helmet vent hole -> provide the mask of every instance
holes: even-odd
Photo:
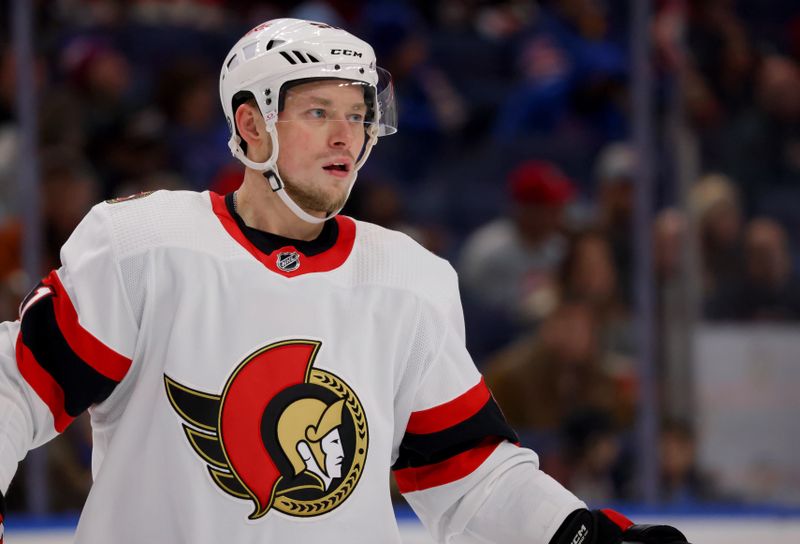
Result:
[[[267,50],[271,50],[273,48],[285,43],[285,40],[283,40],[271,39],[267,44],[265,49]]]
[[[362,68],[360,68],[359,71],[362,74],[366,71]]]
[[[234,68],[238,65],[239,61],[238,60],[238,55],[234,54],[229,60],[226,66],[227,67],[229,71],[230,70]]]
[[[317,58],[312,55],[308,53],[306,53],[306,55],[311,62],[320,62]]]
[[[301,52],[294,50],[292,52],[298,60],[302,63],[307,63],[308,61],[303,55]]]
[[[284,57],[289,63],[293,65],[297,64],[297,61],[290,56],[287,52],[283,51],[279,52],[283,58]]]
[[[340,65],[336,64],[334,67],[335,70],[339,70],[341,69]]]

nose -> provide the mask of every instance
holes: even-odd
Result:
[[[336,119],[327,123],[329,130],[329,145],[334,148],[341,149],[349,149],[353,143],[354,137],[354,129],[349,122],[343,119]]]

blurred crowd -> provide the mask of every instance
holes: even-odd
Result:
[[[273,1],[235,0],[35,0],[34,65],[19,67],[11,40],[10,12],[0,15],[0,319],[15,319],[19,301],[35,281],[21,271],[22,223],[16,178],[20,163],[38,158],[42,203],[42,274],[59,265],[58,250],[90,206],[101,200],[153,189],[234,190],[243,172],[226,147],[228,132],[216,92],[219,66],[228,49],[246,30],[269,18],[292,15],[344,27],[373,44],[380,63],[393,74],[400,118],[400,132],[379,142],[360,176],[345,213],[405,232],[452,262],[460,274],[469,348],[520,439],[541,453],[543,467],[589,502],[636,499],[632,430],[639,401],[634,288],[634,205],[639,163],[631,131],[630,5],[626,0]],[[795,1],[663,0],[655,2],[652,25],[656,134],[654,223],[646,228],[652,242],[659,339],[668,337],[675,295],[688,280],[696,282],[698,316],[715,321],[800,321],[800,8]],[[727,498],[697,466],[692,421],[666,417],[660,435],[662,501],[677,503]],[[89,481],[90,433],[80,419],[49,449],[52,510],[80,508]],[[16,74],[23,68],[33,71],[38,108],[38,149],[22,149],[15,114]],[[672,114],[686,124],[699,153],[698,172],[688,185],[679,183],[678,142],[668,128]],[[24,505],[23,470],[9,495],[12,508]]]

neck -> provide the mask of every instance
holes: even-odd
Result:
[[[235,194],[237,212],[247,226],[284,237],[299,240],[313,240],[319,235],[323,228],[324,224],[313,224],[302,220],[293,213],[270,187],[268,182],[261,172],[247,168],[242,184]]]

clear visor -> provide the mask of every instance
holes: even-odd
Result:
[[[393,134],[397,132],[397,113],[394,89],[391,74],[385,69],[378,67],[377,71],[379,78],[377,86],[377,106],[379,113],[379,125],[378,136],[385,136]]]
[[[345,123],[354,130],[363,129],[367,135],[374,133],[374,127],[377,123],[377,136],[385,136],[397,132],[397,117],[393,84],[388,71],[378,67],[379,81],[376,89],[361,81],[327,78],[297,80],[284,86],[281,96],[280,112],[277,123],[301,121],[306,124],[322,126],[331,123]]]

